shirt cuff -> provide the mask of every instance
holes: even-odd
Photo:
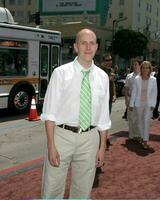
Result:
[[[108,130],[111,128],[111,119],[107,125],[98,125],[97,128],[99,131],[103,131]]]
[[[40,115],[40,119],[43,121],[47,121],[47,120],[51,121],[55,121],[55,119],[54,115],[50,114],[41,113],[43,114]]]

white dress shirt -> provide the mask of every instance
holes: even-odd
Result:
[[[85,69],[78,63],[77,58],[74,61],[63,65],[55,69],[52,74],[46,93],[44,101],[43,110],[41,117],[42,122],[46,120],[54,121],[56,125],[62,124],[66,124],[72,126],[79,126],[79,116],[80,98],[80,94],[81,84],[83,76],[81,71]],[[89,77],[91,90],[92,106],[92,111],[91,126],[97,126],[98,130],[102,131],[110,129],[111,125],[111,122],[109,114],[109,80],[107,74],[92,62],[90,69]]]

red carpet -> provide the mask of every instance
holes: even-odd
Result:
[[[141,146],[137,143],[133,143],[127,139],[128,133],[127,131],[121,131],[114,134],[115,138],[110,147],[109,151],[106,151],[106,159],[104,169],[104,173],[99,175],[99,187],[93,189],[92,194],[92,199],[120,199],[124,200],[131,199],[149,199],[147,200],[156,199],[160,199],[160,176],[159,178],[160,169],[160,121],[153,121],[151,128],[150,135],[150,143],[149,141],[150,149],[148,150],[143,150]],[[36,199],[40,198],[41,172],[42,174],[42,160],[40,159],[35,162],[30,163],[30,165],[24,165],[22,169],[13,170],[15,171],[8,170],[0,172],[0,200],[23,200]]]

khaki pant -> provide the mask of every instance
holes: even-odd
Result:
[[[129,138],[132,139],[135,137],[140,137],[140,132],[138,128],[137,111],[136,113],[135,107],[134,106],[133,111],[130,111],[128,108],[127,115],[129,130]]]
[[[95,166],[95,160],[99,145],[99,134],[97,130],[93,129],[87,132],[83,132],[80,134],[76,133],[63,129],[59,127],[55,127],[55,141],[56,147],[60,155],[60,164],[59,168],[51,166],[48,160],[48,155],[46,157],[43,170],[42,185],[42,198],[47,199],[51,198],[54,199],[63,199],[64,195],[65,187],[65,181],[67,176],[68,168],[71,167],[71,177],[70,194],[69,198],[81,198],[85,199],[90,198],[90,195],[94,179],[96,167]]]

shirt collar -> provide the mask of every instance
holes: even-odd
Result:
[[[137,73],[133,72],[133,75],[136,76],[140,74],[141,73],[135,74]]]
[[[86,71],[90,70],[90,73],[93,69],[94,67],[94,63],[93,59],[91,65],[88,70],[85,70],[81,64],[79,63],[77,59],[78,58],[77,56],[74,60],[74,67],[76,70],[77,71],[81,72],[82,70]]]

